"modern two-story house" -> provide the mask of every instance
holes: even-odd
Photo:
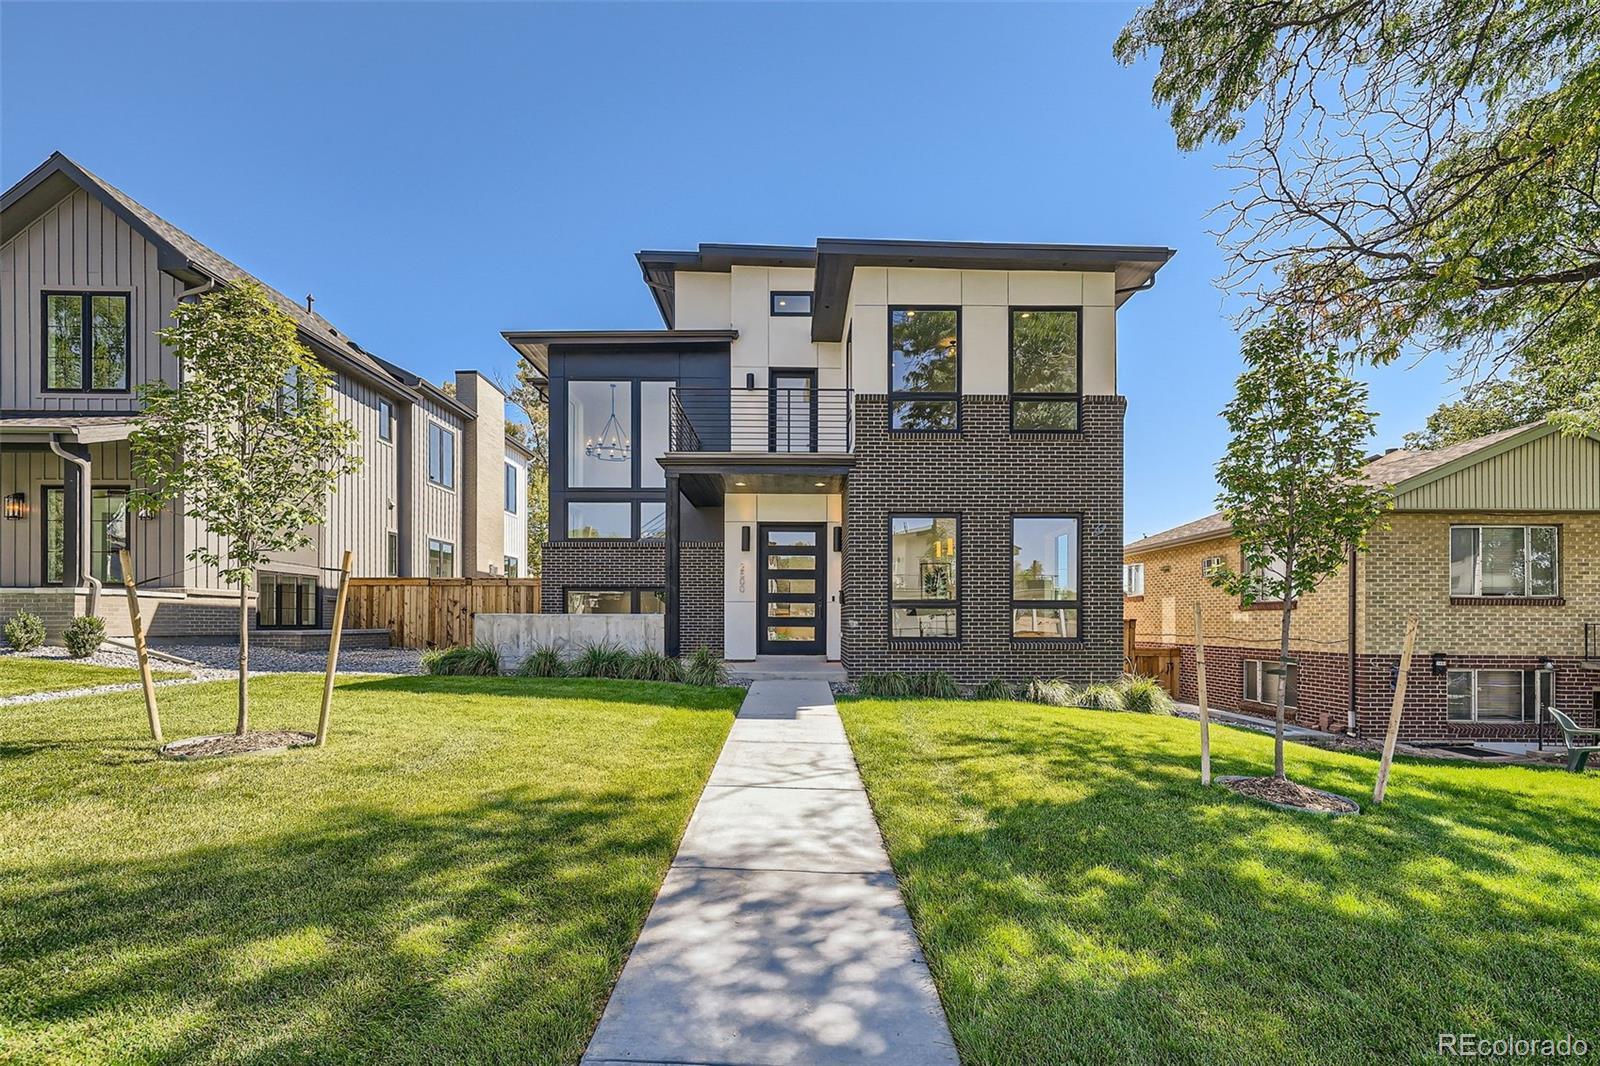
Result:
[[[0,619],[25,609],[41,615],[54,634],[71,616],[93,610],[105,616],[111,633],[127,632],[118,550],[129,549],[144,596],[142,612],[155,635],[226,633],[236,627],[238,600],[213,570],[188,561],[189,551],[209,534],[176,505],[155,514],[134,514],[127,503],[132,477],[128,437],[139,414],[136,388],[149,380],[177,381],[177,362],[156,336],[177,303],[249,274],[58,152],[0,197],[0,541]],[[525,571],[526,452],[505,439],[505,395],[475,370],[456,373],[453,395],[362,348],[310,307],[267,290],[296,323],[301,341],[334,372],[337,409],[358,428],[362,468],[339,483],[311,547],[276,559],[257,574],[254,621],[261,630],[327,626],[334,572],[348,548],[357,576],[468,576]]]
[[[700,245],[696,250],[639,252],[641,273],[665,324],[661,331],[507,331],[506,340],[545,377],[551,409],[550,538],[544,549],[543,606],[551,612],[663,612],[668,653],[713,646],[732,660],[789,654],[837,660],[850,672],[945,670],[963,682],[1043,676],[1102,680],[1120,671],[1124,399],[1117,392],[1116,315],[1132,294],[1149,288],[1172,252],[1165,248],[822,239],[813,246]]]
[[[1211,706],[1263,715],[1273,714],[1280,684],[1286,684],[1289,716],[1304,725],[1381,738],[1392,703],[1406,618],[1416,616],[1418,631],[1400,734],[1406,741],[1441,744],[1528,740],[1549,723],[1548,708],[1557,707],[1580,724],[1594,725],[1600,713],[1600,438],[1562,435],[1548,424],[1536,424],[1430,451],[1392,450],[1368,463],[1366,477],[1392,492],[1392,508],[1369,538],[1369,550],[1295,604],[1291,666],[1283,679],[1275,672],[1282,603],[1243,603],[1209,583],[1216,567],[1243,565],[1227,518],[1219,513],[1131,542],[1125,549],[1126,610],[1137,648],[1178,648],[1176,688],[1183,699],[1196,699],[1194,610],[1201,607]]]

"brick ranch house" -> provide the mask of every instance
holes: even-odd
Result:
[[[128,437],[139,416],[138,387],[149,380],[177,381],[175,355],[155,337],[178,302],[197,298],[213,286],[252,275],[58,152],[0,196],[0,549],[0,621],[23,609],[42,616],[53,639],[69,619],[95,609],[114,636],[130,632],[118,552],[129,549],[141,587],[141,612],[153,636],[231,635],[237,628],[238,592],[225,586],[216,570],[187,561],[188,551],[211,534],[176,505],[140,516],[129,507],[132,467]],[[311,545],[260,568],[250,594],[252,624],[273,644],[315,644],[326,639],[337,568],[349,548],[356,577],[474,577],[526,572],[526,450],[505,436],[505,396],[477,371],[457,371],[453,395],[361,347],[323,316],[269,288],[270,298],[295,321],[301,343],[334,372],[333,399],[340,415],[356,426],[363,465],[338,484]]]
[[[1366,553],[1295,604],[1289,695],[1293,718],[1300,723],[1376,739],[1386,727],[1407,615],[1415,614],[1420,622],[1402,724],[1401,739],[1417,742],[1532,739],[1552,704],[1581,724],[1593,725],[1600,710],[1600,438],[1564,436],[1541,422],[1433,451],[1393,450],[1368,464],[1369,477],[1392,488],[1393,508]],[[1194,605],[1203,608],[1208,702],[1215,707],[1271,716],[1279,679],[1262,668],[1277,657],[1281,604],[1259,602],[1247,608],[1209,583],[1205,575],[1218,564],[1241,565],[1240,553],[1227,520],[1216,513],[1125,546],[1125,617],[1133,622],[1136,647],[1178,647],[1180,654],[1178,689],[1181,699],[1195,701]]]
[[[784,654],[841,662],[847,672],[944,670],[964,683],[1043,676],[1105,681],[1120,672],[1124,398],[1117,392],[1117,311],[1173,254],[1167,248],[822,239],[811,246],[702,245],[695,250],[638,253],[642,273],[665,330],[507,332],[506,341],[545,379],[550,407],[550,538],[544,549],[542,593],[546,612],[662,612],[668,654],[709,646],[735,661]]]

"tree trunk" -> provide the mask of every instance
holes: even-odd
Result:
[[[236,735],[245,736],[249,729],[248,670],[249,646],[248,613],[247,597],[248,575],[241,575],[239,583],[241,596],[239,616],[238,697],[238,716],[236,730]]]

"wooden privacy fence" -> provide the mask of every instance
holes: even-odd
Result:
[[[473,619],[477,613],[540,613],[540,580],[536,578],[351,578],[346,623],[349,628],[388,629],[392,646],[428,649],[470,644],[474,641]]]
[[[1170,695],[1176,698],[1178,694],[1181,653],[1177,647],[1156,645],[1152,646],[1141,646],[1136,643],[1135,619],[1124,619],[1124,668],[1127,673],[1156,679]]]

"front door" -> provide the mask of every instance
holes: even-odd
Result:
[[[823,544],[825,527],[821,525],[760,524],[757,651],[762,654],[791,654],[820,655],[824,653],[825,621],[826,555]]]

